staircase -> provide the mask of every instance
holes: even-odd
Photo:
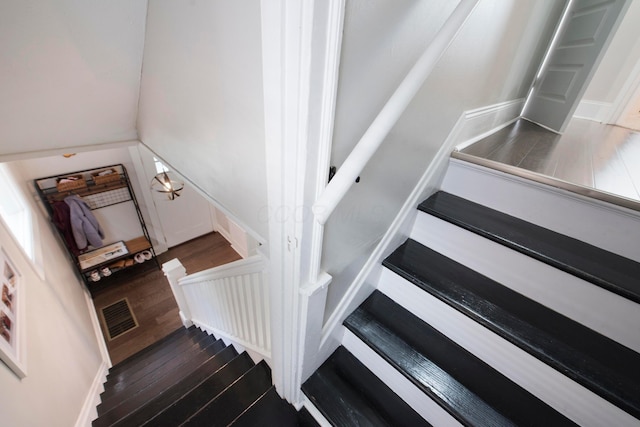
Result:
[[[115,366],[110,370],[98,410],[99,417],[93,422],[93,427],[120,426],[245,426],[268,425],[288,426],[309,425],[298,421],[298,416],[292,406],[280,398],[271,381],[271,371],[264,361],[255,364],[246,352],[239,354],[236,350],[195,327],[179,329],[165,338]],[[301,414],[301,420],[308,420],[305,414]]]
[[[522,425],[640,426],[640,264],[626,256],[625,245],[638,253],[640,239],[629,245],[639,235],[640,215],[582,199],[542,185],[520,182],[503,174],[453,162],[441,190],[422,203],[410,237],[385,259],[377,288],[345,321],[343,343],[303,385],[303,393],[329,424],[337,426],[358,425],[390,426],[453,425],[492,426]],[[602,249],[593,242],[612,247],[612,235],[623,235],[620,252]],[[522,211],[526,221],[495,208],[517,204],[502,210]],[[484,182],[486,197],[473,190],[475,184]],[[561,233],[576,234],[582,226],[585,241]]]

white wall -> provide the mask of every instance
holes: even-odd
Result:
[[[60,147],[80,146],[136,138],[136,118],[146,10],[146,0],[79,1],[67,0],[7,0],[0,3],[0,122],[0,154],[21,153]]]
[[[583,96],[583,99],[576,112],[576,116],[604,122],[615,121],[618,117],[612,117],[618,106],[618,101],[629,102],[628,96],[630,96],[635,88],[628,86],[640,76],[640,28],[638,24],[640,20],[640,2],[632,0],[629,8],[615,35]]]
[[[243,227],[265,240],[267,236],[266,207],[266,167],[265,163],[260,15],[260,2],[256,0],[193,0],[189,2],[177,2],[169,0],[157,0],[149,3],[138,125],[141,141],[170,165],[242,221]]]
[[[525,97],[564,3],[552,0],[481,0],[460,32],[418,94],[361,175],[361,182],[354,185],[326,224],[322,267],[335,278],[329,288],[326,315],[330,314],[337,305],[357,272],[387,229],[402,205],[464,111]],[[436,2],[348,0],[346,13],[332,161],[338,167],[374,118],[385,101],[444,20],[453,6],[447,2]]]
[[[0,243],[12,259],[22,276],[26,301],[26,326],[25,330],[27,362],[27,376],[21,381],[4,364],[0,364],[0,423],[4,426],[53,426],[65,427],[74,426],[95,378],[101,374],[102,358],[92,323],[82,284],[76,277],[48,222],[36,212],[44,256],[45,280],[40,279],[3,225],[0,223]],[[11,169],[21,172],[15,165]]]

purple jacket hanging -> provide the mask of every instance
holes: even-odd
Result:
[[[68,248],[74,255],[79,256],[80,251],[73,235],[70,218],[70,208],[66,203],[58,201],[52,202],[53,218],[53,222],[60,231]]]
[[[79,249],[84,250],[89,244],[95,248],[101,247],[104,234],[97,220],[84,200],[74,195],[65,198],[64,200],[70,209],[70,218],[73,235]]]

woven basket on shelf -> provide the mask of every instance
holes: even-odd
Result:
[[[63,192],[87,188],[87,182],[81,174],[76,175],[71,175],[67,177],[60,178],[56,185],[58,191]],[[59,182],[64,179],[74,179],[66,182]]]
[[[94,181],[96,185],[103,184],[120,180],[120,175],[114,168],[108,168],[110,169],[105,169],[91,174]],[[99,175],[106,171],[111,171],[111,173],[104,175]]]

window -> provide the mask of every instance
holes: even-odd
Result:
[[[157,174],[170,171],[160,160],[155,157],[153,157],[154,162]]]
[[[39,248],[36,244],[36,230],[37,224],[27,201],[24,195],[10,170],[6,164],[0,164],[0,216],[7,228],[11,233],[18,244],[31,261],[39,275],[43,278],[43,272]]]

